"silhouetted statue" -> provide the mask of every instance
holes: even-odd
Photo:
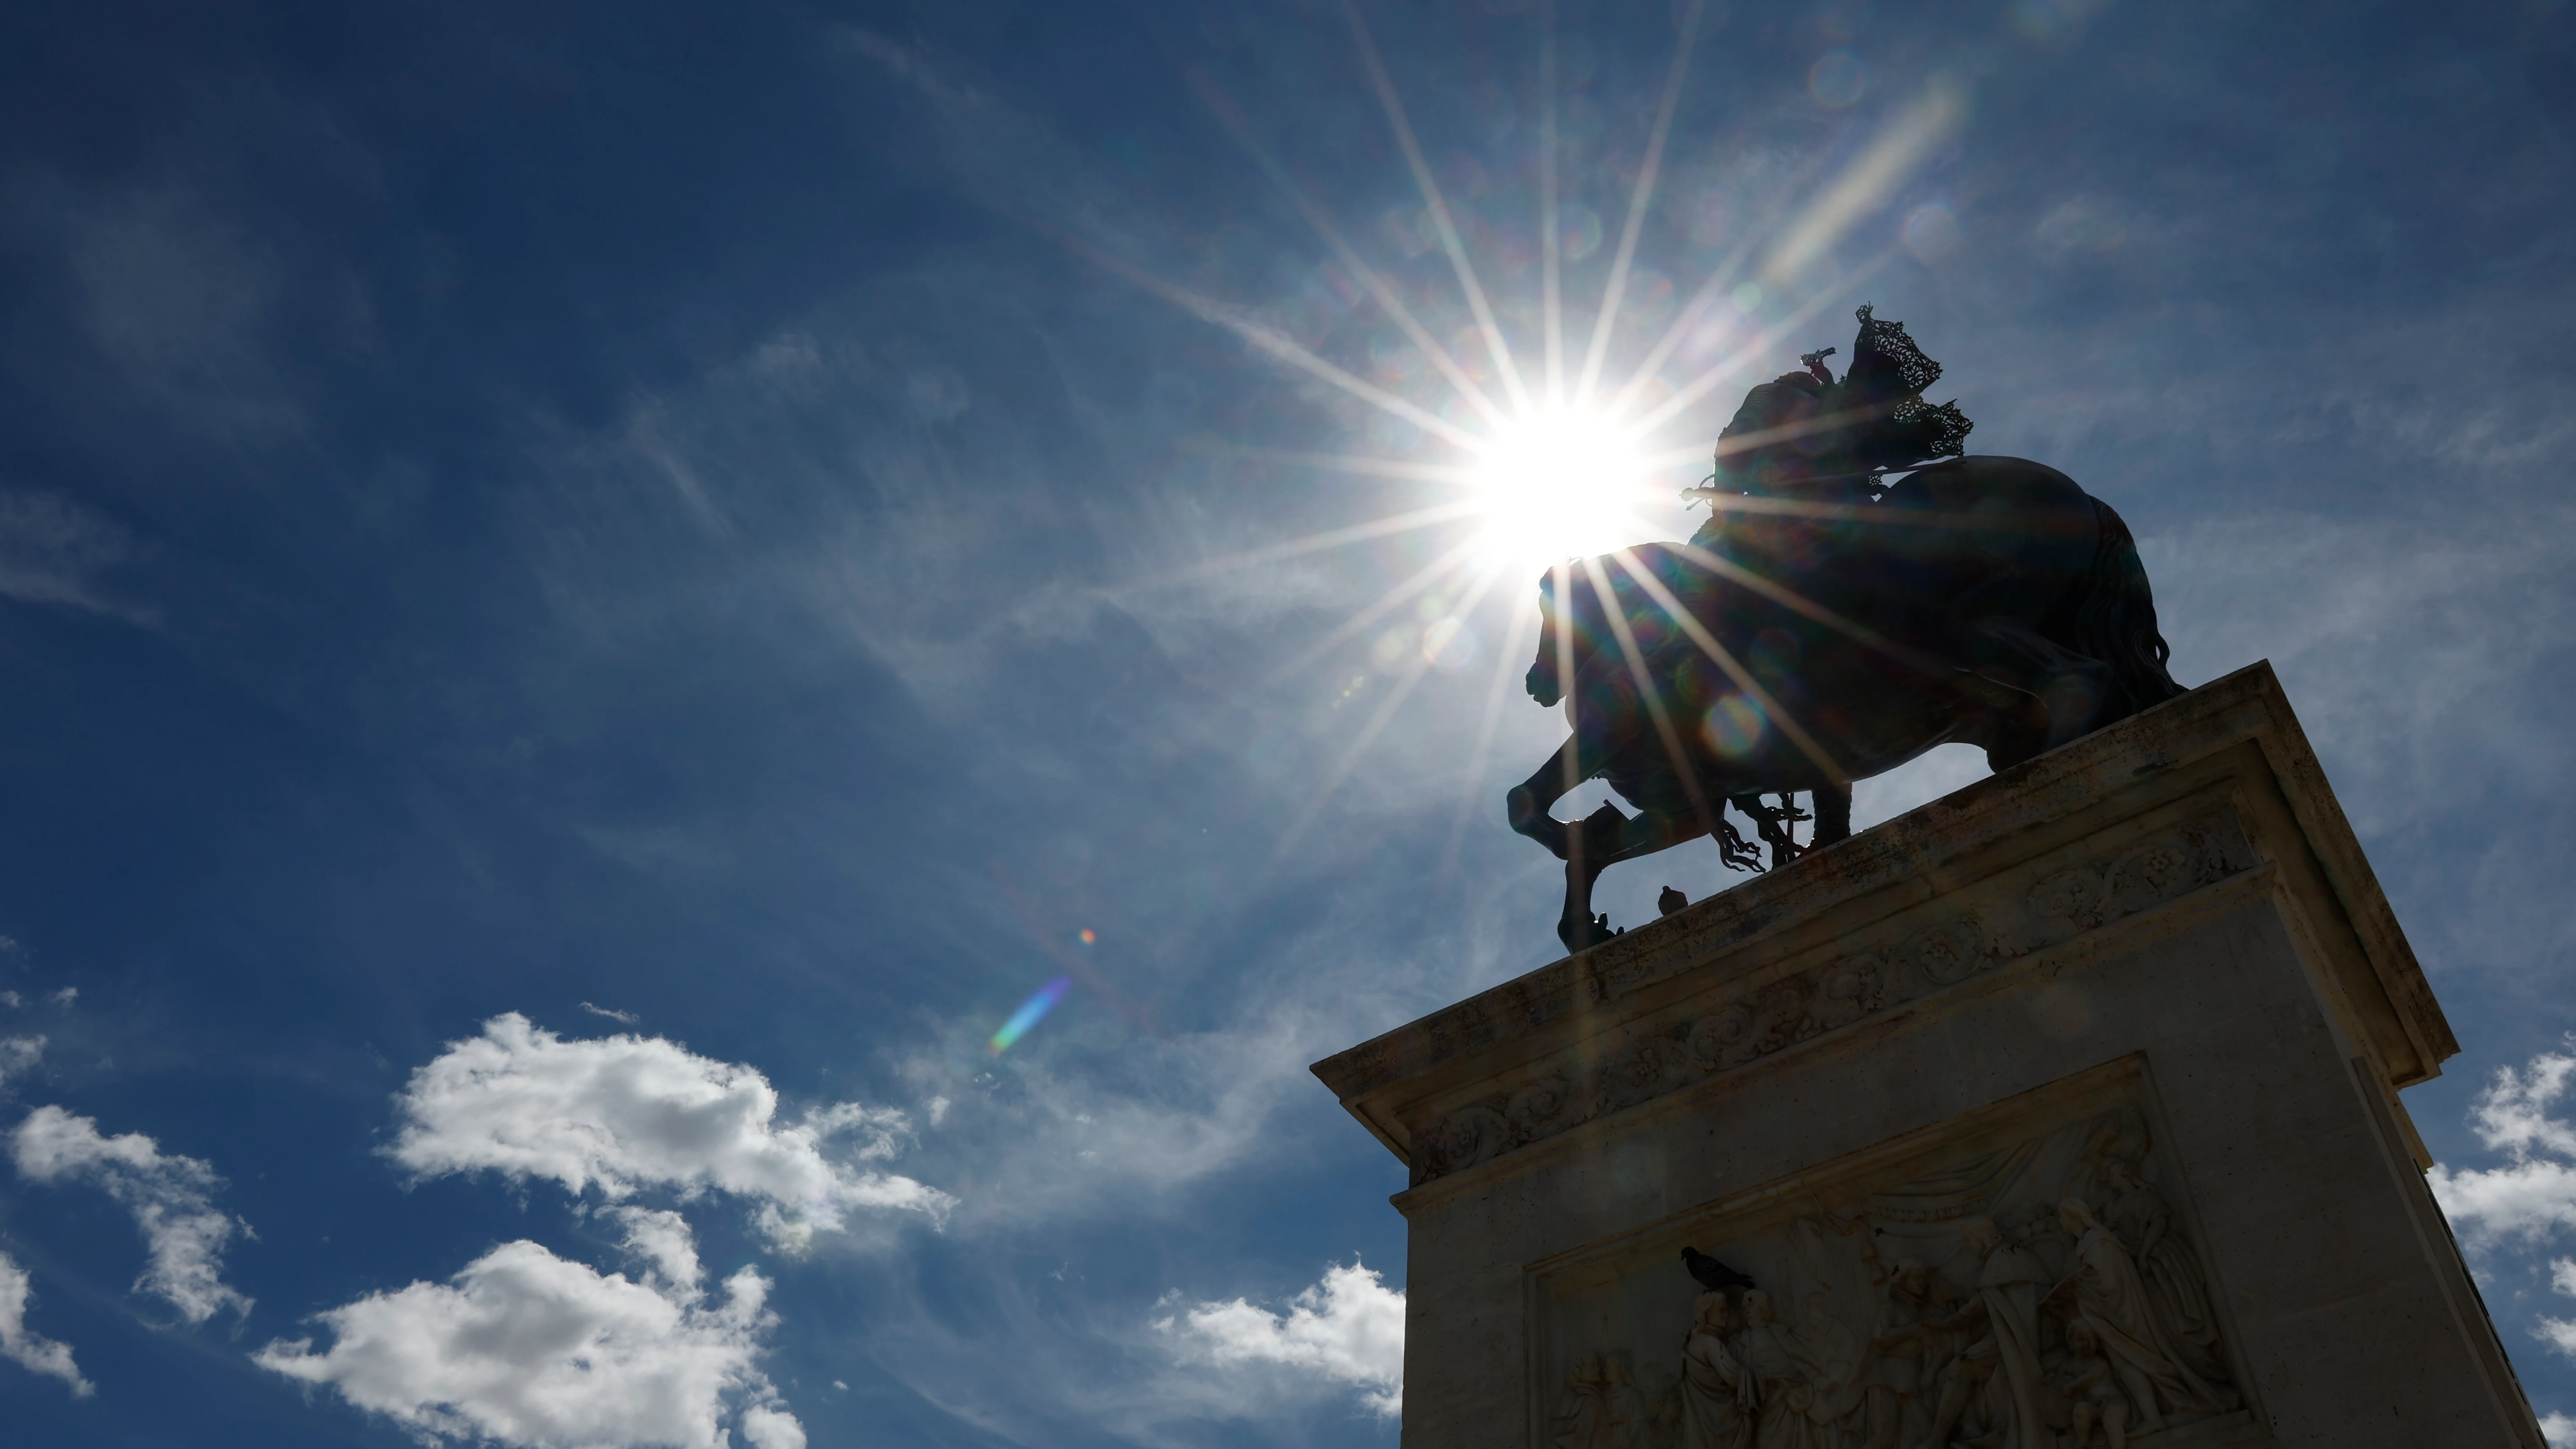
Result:
[[[2183,692],[2164,668],[2168,655],[2133,539],[2118,514],[2051,467],[2017,458],[1961,455],[1970,423],[1952,404],[1926,405],[1920,393],[1941,373],[1896,323],[1877,321],[1864,305],[1849,374],[1837,382],[1822,359],[1753,389],[1718,443],[1709,522],[1688,544],[1650,544],[1553,568],[1541,582],[1544,625],[1527,689],[1544,706],[1568,700],[1573,728],[1566,745],[1506,797],[1511,825],[1568,862],[1560,938],[1578,952],[1610,933],[1590,905],[1593,884],[1606,866],[1710,834],[1732,868],[1764,866],[1723,812],[1731,805],[1751,818],[1775,865],[1849,835],[1850,782],[1888,771],[1944,743],[1975,743],[1999,771]],[[1640,810],[1634,818],[1607,804],[1573,825],[1549,815],[1557,799],[1596,776]],[[1797,843],[1793,824],[1813,818],[1811,844]],[[1813,792],[1813,816],[1794,807],[1797,792]]]

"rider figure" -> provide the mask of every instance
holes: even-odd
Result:
[[[1794,526],[1801,521],[1849,520],[1839,509],[1873,502],[1881,488],[1879,474],[1961,454],[1970,423],[1953,404],[1927,405],[1920,392],[1941,376],[1941,367],[1917,349],[1901,323],[1877,321],[1863,304],[1849,373],[1837,382],[1825,361],[1835,348],[1802,355],[1805,368],[1754,387],[1720,437],[1711,486],[1702,492],[1713,504],[1711,519],[1692,540],[1705,549],[1733,540],[1769,553],[1792,543],[1813,547],[1815,528]],[[1729,509],[1727,495],[1823,506],[1818,511]]]

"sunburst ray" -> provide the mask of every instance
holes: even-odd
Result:
[[[1202,561],[1184,568],[1103,589],[1104,596],[1115,597],[1186,583],[1218,573],[1268,563],[1431,526],[1471,515],[1482,507],[1472,500],[1425,508]]]
[[[1935,656],[1900,643],[1801,594],[1721,556],[1686,544],[1668,545],[1697,564],[1746,587],[1909,668],[1937,680],[1946,679],[1956,672],[1953,665]]]
[[[1564,400],[1564,370],[1561,285],[1562,241],[1559,230],[1556,57],[1556,21],[1554,0],[1543,0],[1539,8],[1541,35],[1539,62],[1540,115],[1539,150],[1542,269],[1542,317],[1546,399],[1550,406],[1561,406]]]
[[[1447,347],[1430,334],[1383,276],[1361,258],[1333,222],[1254,136],[1241,113],[1202,70],[1189,66],[1184,74],[1194,93],[1331,250],[1338,261],[1367,290],[1385,312],[1461,396],[1490,422],[1499,425],[1507,419],[1501,407],[1464,369]]]
[[[1550,568],[1551,594],[1557,610],[1554,632],[1559,688],[1570,736],[1560,753],[1560,797],[1580,787],[1584,778],[1576,776],[1576,741],[1580,733],[1580,695],[1576,685],[1577,676],[1572,601],[1572,565],[1564,562]]]
[[[1215,325],[1228,329],[1262,350],[1406,422],[1471,451],[1483,445],[1481,438],[1328,362],[1273,327],[1245,315],[1244,309],[1217,302],[1148,272],[1078,238],[1059,234],[1058,242],[1097,264]]]
[[[1269,673],[1272,680],[1292,674],[1354,636],[1458,568],[1482,544],[1480,539],[1472,536],[1385,592],[1375,601]]]
[[[1652,723],[1703,832],[1715,838],[1719,832],[1718,819],[1695,768],[1680,739],[1659,686],[1648,669],[1623,610],[1616,606],[1610,584],[1597,558],[1583,561],[1631,676],[1647,709]],[[1620,550],[1616,556],[1631,573],[1645,578],[1629,550]]]
[[[1435,180],[1368,26],[1353,0],[1344,0],[1343,8],[1367,70],[1426,203],[1426,207],[1495,366],[1516,408],[1526,414],[1532,404],[1485,292],[1468,257],[1446,201]]]
[[[1295,465],[1365,476],[1470,486],[1479,476],[1474,468],[1462,465],[1430,463],[1357,454],[1273,448],[1201,438],[1181,439],[1173,445],[1180,450]]]
[[[1834,781],[1848,778],[1815,737],[1778,702],[1725,646],[1679,603],[1664,584],[1638,563],[1630,549],[1616,554],[1622,566],[1707,657],[1776,724],[1795,746]],[[1685,549],[1695,560],[1715,557],[1695,549]]]
[[[1736,279],[1758,242],[1756,237],[1748,237],[1723,259],[1698,288],[1606,408],[1612,417],[1625,416],[1689,333]]]
[[[1515,660],[1521,655],[1523,637],[1532,635],[1538,612],[1535,600],[1525,595],[1511,608],[1510,619],[1497,644],[1494,670],[1490,679],[1476,736],[1472,744],[1466,771],[1467,783],[1453,819],[1435,877],[1434,892],[1442,891],[1456,868],[1466,829],[1483,785],[1482,775],[1499,724],[1506,686]]]
[[[1658,183],[1660,165],[1706,0],[1693,0],[1683,18],[1676,47],[1650,135],[1645,158],[1636,182],[1581,374],[1573,396],[1581,403],[1588,406],[1605,360],[1642,228]]]
[[[1819,291],[1801,306],[1695,378],[1635,424],[1638,433],[1653,433],[1739,370],[1750,359],[1778,345],[1782,338],[1827,308],[1843,300],[1893,260],[1896,250],[1891,248],[1876,255],[1836,287]]]
[[[1271,866],[1284,859],[1343,784],[1431,666],[1432,655],[1420,650],[1310,797],[1306,805],[1280,837],[1272,852]],[[1466,593],[1454,612],[1459,618],[1472,613],[1501,573],[1500,566],[1489,568]]]
[[[1720,512],[1797,517],[1830,521],[1845,521],[1898,529],[1916,528],[2067,535],[2076,525],[2044,515],[1961,513],[1879,504],[1826,504],[1802,500],[1760,497],[1707,488],[1684,490],[1686,495],[1706,499]]]

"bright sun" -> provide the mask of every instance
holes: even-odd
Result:
[[[1517,420],[1498,432],[1475,467],[1476,488],[1483,499],[1489,556],[1495,563],[1545,565],[1571,557],[1589,557],[1637,542],[1645,469],[1635,435],[1597,414],[1578,410],[1554,410]]]

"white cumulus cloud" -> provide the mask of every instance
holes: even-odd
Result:
[[[2543,1317],[2535,1321],[2534,1334],[2550,1343],[2563,1354],[2576,1358],[2576,1321]]]
[[[2576,1321],[2544,1317],[2537,1318],[2534,1329],[2536,1335],[2553,1344],[2561,1352],[2576,1358]],[[2550,1263],[2552,1286],[2561,1294],[2576,1296],[2576,1260],[2561,1258]]]
[[[1285,1365],[1363,1388],[1370,1406],[1389,1416],[1401,1410],[1406,1298],[1401,1290],[1386,1288],[1379,1274],[1355,1262],[1327,1269],[1319,1282],[1298,1294],[1284,1314],[1274,1313],[1241,1299],[1199,1305],[1184,1316],[1186,1328],[1219,1363],[1267,1362]]]
[[[35,1373],[64,1379],[76,1397],[91,1395],[93,1387],[77,1370],[70,1347],[27,1329],[24,1318],[32,1296],[29,1275],[8,1255],[0,1252],[0,1355]]]
[[[2455,1169],[2437,1164],[2427,1178],[2445,1212],[2464,1228],[2465,1242],[2484,1253],[2510,1241],[2533,1248],[2576,1221],[2576,1124],[2555,1113],[2576,1080],[2576,1050],[2541,1053],[2520,1067],[2502,1066],[2472,1104],[2468,1121],[2487,1147],[2504,1155],[2504,1163],[2492,1168]],[[2531,1318],[2528,1331],[2569,1357],[2576,1358],[2576,1319],[2541,1315]],[[2559,1257],[2548,1262],[2550,1284],[2559,1294],[2576,1296],[2576,1259]],[[2576,1445],[2576,1419],[2554,1414],[2544,1417],[2543,1427],[2554,1444]]]
[[[102,1137],[93,1120],[51,1105],[36,1108],[14,1132],[11,1144],[17,1171],[35,1182],[84,1182],[105,1192],[131,1212],[147,1243],[150,1262],[133,1287],[165,1299],[190,1322],[202,1322],[227,1307],[247,1314],[252,1301],[221,1281],[222,1254],[240,1223],[213,1205],[213,1195],[223,1184],[209,1164],[200,1159],[162,1152],[152,1138],[138,1132]]]
[[[757,1069],[698,1056],[668,1039],[630,1035],[568,1041],[511,1012],[486,1021],[482,1035],[458,1042],[414,1073],[398,1102],[403,1124],[390,1153],[418,1177],[492,1170],[514,1179],[551,1178],[576,1195],[595,1185],[612,1200],[655,1185],[692,1193],[715,1188],[759,1202],[762,1227],[780,1244],[793,1246],[814,1230],[839,1230],[855,1210],[892,1210],[940,1217],[955,1199],[912,1178],[863,1165],[892,1157],[908,1134],[908,1121],[900,1111],[841,1103],[780,1124],[777,1092]],[[840,1136],[854,1139],[827,1155],[826,1145]]]
[[[526,1239],[496,1246],[443,1283],[418,1282],[316,1314],[335,1341],[318,1353],[310,1339],[271,1342],[252,1356],[261,1366],[312,1384],[331,1386],[356,1407],[388,1417],[425,1437],[546,1449],[608,1449],[608,1445],[714,1449],[729,1443],[728,1417],[754,1449],[804,1449],[805,1433],[754,1361],[776,1317],[764,1306],[769,1282],[747,1266],[723,1282],[721,1298],[710,1302],[687,1225],[673,1212],[619,1209],[629,1251],[644,1265],[640,1281],[561,1258]]]
[[[2576,1417],[2554,1411],[2540,1416],[2540,1426],[2545,1436],[2554,1449],[2576,1449]]]
[[[2455,1169],[2438,1164],[2427,1177],[2446,1214],[2466,1228],[2472,1246],[2487,1246],[2507,1237],[2535,1242],[2557,1228],[2576,1225],[2576,1125],[2551,1113],[2576,1075],[2576,1054],[2559,1052],[2539,1054],[2522,1068],[2502,1067],[2472,1106],[2469,1121],[2487,1147],[2505,1154],[2505,1163],[2493,1168]]]
[[[807,1438],[800,1422],[791,1414],[779,1408],[768,1406],[755,1406],[743,1412],[742,1421],[744,1436],[755,1449],[806,1449]]]

